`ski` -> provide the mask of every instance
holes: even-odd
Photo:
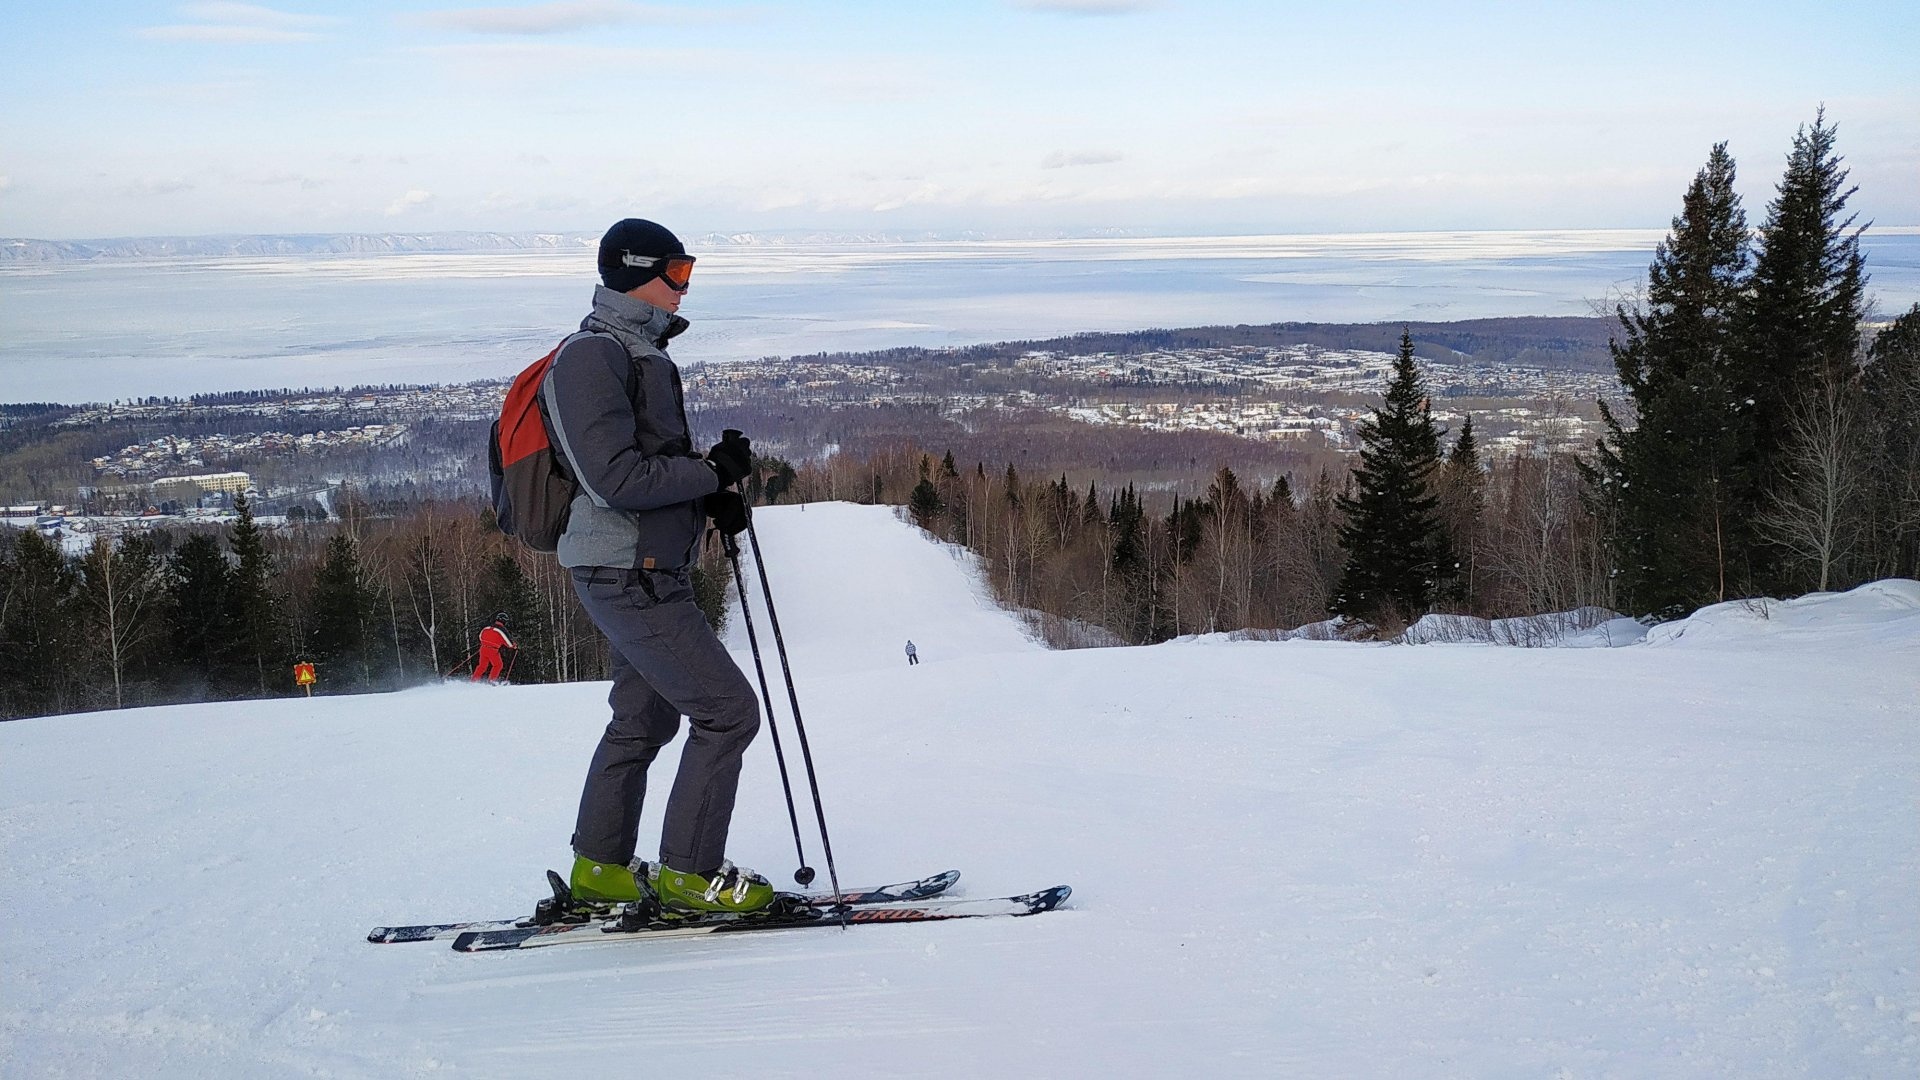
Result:
[[[987,917],[1026,916],[1053,910],[1070,896],[1070,886],[1061,885],[1029,894],[989,899],[940,899],[889,901],[843,907],[802,904],[783,910],[746,914],[715,914],[678,917],[660,915],[657,911],[639,916],[629,912],[598,922],[466,931],[458,934],[451,947],[456,951],[472,952],[543,947],[573,943],[651,940],[721,933],[738,933],[841,926],[847,924],[924,922]]]
[[[467,931],[481,932],[543,926],[541,915],[514,918],[373,928],[366,938],[371,943],[399,943],[430,940]],[[857,906],[886,902],[927,899],[941,895],[951,889],[961,876],[958,870],[950,870],[916,880],[849,890],[842,895],[841,902]],[[585,925],[614,912],[608,910],[584,911],[575,909],[543,921],[547,924]],[[833,906],[835,895],[828,893],[782,894],[801,898],[810,906]],[[542,911],[553,910],[543,900]],[[556,884],[556,896],[563,886]],[[563,903],[559,908],[566,909],[571,906]]]

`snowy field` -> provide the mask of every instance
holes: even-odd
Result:
[[[0,1077],[435,1077],[940,1075],[1348,1077],[1912,1077],[1920,1074],[1920,583],[1892,582],[1786,605],[1723,605],[1626,647],[1565,649],[1192,641],[1149,648],[1045,652],[986,601],[968,563],[874,508],[818,505],[762,512],[759,528],[796,667],[843,882],[857,885],[959,867],[965,896],[1071,883],[1069,907],[1041,917],[460,955],[439,944],[367,945],[372,925],[514,914],[541,895],[543,869],[564,867],[577,787],[604,715],[604,684],[493,689],[449,684],[395,695],[173,707],[0,724]],[[785,882],[794,864],[770,743],[751,753],[731,853]],[[657,838],[657,804],[643,827],[643,852]]]

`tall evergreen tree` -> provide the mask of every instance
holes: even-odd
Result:
[[[1784,481],[1793,409],[1836,369],[1853,365],[1858,350],[1867,279],[1858,241],[1865,226],[1856,227],[1845,205],[1857,189],[1847,185],[1848,173],[1836,151],[1837,129],[1827,124],[1821,109],[1813,125],[1797,131],[1784,174],[1760,231],[1752,276],[1739,309],[1739,362],[1733,367],[1732,398],[1746,406],[1749,416],[1738,487],[1733,492],[1731,514],[1747,522],[1762,514]],[[1752,590],[1775,591],[1781,586],[1780,552],[1756,540],[1744,554]]]
[[[77,605],[77,578],[59,546],[31,528],[14,535],[10,558],[0,559],[0,715],[13,717],[65,712],[80,706],[81,676],[84,671],[82,621]]]
[[[229,541],[235,557],[228,592],[229,618],[237,633],[242,665],[250,669],[255,690],[264,697],[269,691],[270,679],[279,686],[281,674],[289,662],[286,650],[282,601],[277,591],[274,563],[244,495],[235,498],[236,521],[229,529]]]
[[[513,555],[503,553],[494,557],[481,595],[483,607],[490,621],[493,613],[506,613],[521,653],[514,658],[509,680],[516,683],[546,682],[550,677],[549,649],[534,640],[533,629],[542,622],[538,593]],[[716,592],[719,605],[724,609],[727,578],[718,574],[705,573],[706,587]]]
[[[1920,578],[1920,303],[1916,305],[1875,336],[1861,384],[1870,414],[1869,429],[1876,433],[1873,460],[1874,491],[1872,512],[1877,552],[1875,571],[1876,575]]]
[[[1650,266],[1644,305],[1615,308],[1623,334],[1611,343],[1615,367],[1632,401],[1637,422],[1631,427],[1604,402],[1599,403],[1606,432],[1594,465],[1583,467],[1610,526],[1608,542],[1618,577],[1619,602],[1633,611],[1675,616],[1726,596],[1728,551],[1742,549],[1751,531],[1746,519],[1729,513],[1728,494],[1744,483],[1740,447],[1749,440],[1750,411],[1732,387],[1736,321],[1749,258],[1746,219],[1734,188],[1735,164],[1724,143],[1717,144],[1685,194],[1681,212]]]
[[[1152,640],[1156,583],[1151,570],[1150,550],[1152,542],[1144,509],[1132,484],[1115,493],[1109,516],[1109,526],[1113,539],[1110,561],[1111,571],[1119,586],[1110,623],[1128,641],[1141,644]]]
[[[239,645],[230,615],[231,567],[216,540],[210,535],[195,532],[178,545],[169,560],[171,613],[170,637],[181,675],[190,683],[192,693],[224,698],[234,689],[234,662]]]
[[[357,546],[351,537],[341,531],[329,539],[321,566],[315,576],[309,606],[309,651],[312,659],[322,666],[322,685],[364,689],[372,683],[372,659],[369,655],[369,627],[372,617],[372,598],[359,557]]]
[[[1441,472],[1439,486],[1441,520],[1450,543],[1451,595],[1469,611],[1476,610],[1476,562],[1484,510],[1486,479],[1480,460],[1471,415],[1467,415]]]
[[[917,525],[932,532],[938,523],[938,519],[945,509],[945,503],[931,477],[931,459],[922,454],[918,482],[909,494],[908,505]],[[950,452],[947,461],[951,462]]]
[[[1411,621],[1428,607],[1445,576],[1446,535],[1439,517],[1435,475],[1440,463],[1438,436],[1409,333],[1404,332],[1384,402],[1357,426],[1361,444],[1358,466],[1352,470],[1354,491],[1338,500],[1346,519],[1339,532],[1347,556],[1340,584],[1329,606],[1333,612],[1370,620],[1386,618]]]
[[[1128,573],[1144,565],[1146,539],[1143,532],[1144,514],[1132,483],[1115,493],[1109,516],[1109,525],[1114,535],[1110,569],[1120,573]]]

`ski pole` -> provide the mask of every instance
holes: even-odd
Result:
[[[739,555],[739,548],[733,536],[722,533],[723,548],[732,565],[762,698],[766,705],[768,729],[772,738],[794,839],[799,866],[794,875],[795,881],[804,886],[814,881],[815,872],[806,862],[789,775],[774,713],[773,704],[752,618]]]
[[[792,711],[797,738],[799,742],[820,830],[824,855],[836,901],[841,895],[826,821],[815,770],[785,647],[752,518],[750,509],[747,514],[747,531],[771,624]],[[841,904],[842,925],[848,922],[846,908]]]
[[[477,645],[469,650],[465,657],[446,673],[443,677],[450,678],[457,672],[467,667],[473,660],[477,652]]]

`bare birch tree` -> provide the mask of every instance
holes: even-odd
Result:
[[[1858,510],[1869,487],[1862,403],[1853,369],[1829,366],[1820,379],[1789,404],[1785,480],[1772,494],[1760,520],[1763,533],[1811,570],[1817,591],[1828,591],[1840,569],[1865,536],[1867,523]]]

